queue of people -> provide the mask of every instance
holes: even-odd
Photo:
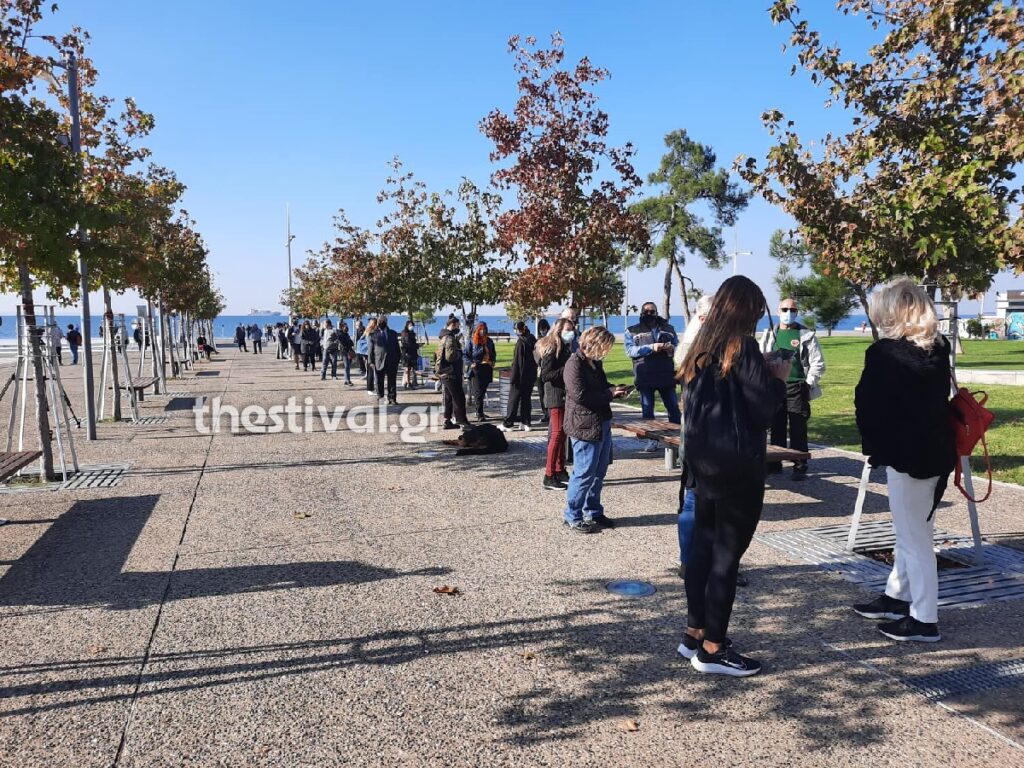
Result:
[[[688,622],[677,651],[699,672],[745,677],[760,672],[761,662],[745,654],[728,634],[743,557],[752,540],[762,513],[767,475],[782,468],[766,462],[768,443],[806,453],[810,403],[819,396],[826,363],[814,331],[799,322],[799,303],[789,296],[779,304],[780,323],[756,339],[753,331],[769,310],[761,288],[743,275],[725,280],[715,294],[702,297],[681,338],[650,302],[623,338],[633,366],[635,387],[611,386],[602,363],[616,339],[601,325],[578,334],[575,311],[566,310],[553,325],[539,324],[536,338],[524,322],[516,322],[508,403],[500,429],[533,429],[532,395],[536,386],[548,432],[542,488],[565,492],[562,520],[572,533],[588,534],[616,526],[601,500],[604,481],[612,456],[612,403],[638,389],[643,417],[653,418],[656,397],[660,398],[670,422],[681,424],[681,473],[677,527],[681,576],[685,582]],[[857,423],[872,466],[886,466],[896,543],[894,565],[883,594],[852,607],[859,615],[878,621],[881,634],[898,641],[938,641],[937,572],[932,544],[933,514],[957,457],[947,413],[950,374],[949,351],[928,296],[906,278],[892,281],[874,294],[869,313],[882,338],[868,349],[855,400]],[[398,369],[405,365],[404,387],[415,387],[420,345],[410,322],[397,334],[383,315],[355,325],[355,339],[325,323],[321,377],[337,377],[338,356],[344,359],[347,385],[352,362],[364,366],[368,392],[394,404]],[[450,315],[439,337],[435,360],[446,429],[468,428],[467,383],[478,423],[489,419],[484,407],[498,357],[486,323],[471,319],[464,335],[459,318]],[[319,338],[307,323],[287,337],[293,344]],[[807,478],[808,463],[798,460],[792,469],[795,481]]]

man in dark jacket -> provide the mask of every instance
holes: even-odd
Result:
[[[246,337],[246,330],[240,323],[236,328],[234,336],[235,342],[239,351],[247,352]]]
[[[531,429],[532,392],[537,379],[538,366],[534,356],[534,350],[536,339],[523,321],[519,321],[514,325],[518,339],[515,347],[512,367],[510,372],[509,393],[505,419],[500,427],[504,432],[513,429],[517,414],[523,432]]]
[[[438,349],[436,355],[435,368],[443,389],[444,415],[444,429],[454,429],[469,426],[466,410],[466,398],[463,383],[463,351],[459,339],[460,322],[456,317],[450,316],[445,327],[440,333]]]
[[[388,327],[388,316],[379,316],[378,321],[378,328],[370,340],[369,361],[376,371],[375,378],[377,396],[380,400],[386,396],[388,404],[397,404],[397,375],[401,354],[398,334]]]
[[[678,344],[678,337],[672,325],[658,316],[656,305],[648,301],[641,309],[640,322],[628,328],[624,336],[626,354],[632,359],[636,388],[640,395],[643,419],[654,419],[654,397],[656,392],[660,395],[671,423],[680,424],[681,418],[674,376],[673,352]]]

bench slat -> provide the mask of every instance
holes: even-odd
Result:
[[[632,433],[642,438],[654,440],[669,446],[678,448],[681,442],[679,432],[679,426],[662,420],[620,418],[613,419],[612,426]],[[770,462],[783,461],[805,461],[811,458],[810,453],[768,444],[767,448],[766,461]]]
[[[15,451],[13,452],[0,452],[0,481],[5,480],[17,473],[20,470],[32,463],[42,455],[41,451]]]

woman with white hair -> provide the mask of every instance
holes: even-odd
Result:
[[[900,641],[937,642],[940,638],[937,621],[938,578],[933,544],[934,514],[957,458],[948,404],[951,378],[949,344],[939,332],[934,306],[924,291],[911,280],[901,276],[882,287],[871,298],[870,314],[881,338],[867,349],[862,375],[855,392],[856,417],[864,452],[872,466],[886,466],[889,501],[895,535],[895,562],[883,594],[870,602],[853,606],[855,611],[866,618],[887,620],[877,626],[884,636]]]

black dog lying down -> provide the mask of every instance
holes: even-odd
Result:
[[[492,424],[481,424],[467,429],[455,440],[447,440],[443,442],[447,445],[458,446],[459,450],[455,452],[455,456],[496,454],[506,452],[508,448],[508,443],[502,431]]]

